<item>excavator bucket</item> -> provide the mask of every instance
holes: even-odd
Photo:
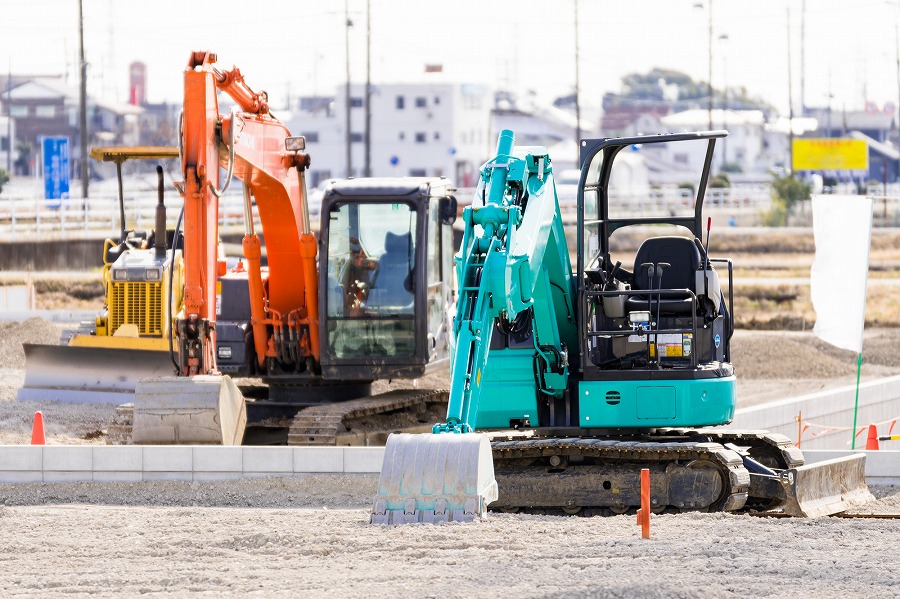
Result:
[[[120,404],[132,402],[136,385],[141,378],[164,376],[172,373],[173,365],[168,353],[160,351],[106,347],[83,347],[56,345],[23,344],[26,361],[24,385],[17,391],[17,400],[51,400],[69,402],[110,403]]]
[[[839,458],[815,463],[785,470],[777,477],[759,476],[751,475],[751,496],[770,497],[781,501],[774,508],[765,513],[798,517],[816,517],[836,514],[861,505],[875,499],[866,486],[865,473],[865,454],[861,453]]]
[[[385,448],[384,460],[370,520],[372,524],[387,524],[455,522],[465,522],[484,517],[488,504],[497,499],[498,489],[494,474],[490,442],[486,435],[473,433],[462,434],[444,433],[440,434],[393,434],[389,436]]]
[[[159,377],[139,380],[135,391],[132,439],[134,444],[190,444],[241,445],[246,425],[246,407],[244,398],[230,377],[219,375],[199,375],[191,377]]]

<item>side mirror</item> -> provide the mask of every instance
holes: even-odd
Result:
[[[439,218],[441,223],[447,225],[451,225],[455,222],[457,215],[457,200],[453,195],[440,198],[439,203]]]

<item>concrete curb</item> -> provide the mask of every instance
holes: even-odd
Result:
[[[760,430],[783,434],[796,442],[798,433],[797,415],[801,412],[804,424],[814,425],[802,435],[801,448],[805,453],[809,450],[850,450],[856,389],[854,384],[836,389],[758,405],[737,410],[734,420],[728,428]],[[860,384],[857,429],[872,423],[884,422],[900,416],[900,376],[894,376]],[[865,430],[856,439],[856,448],[865,447],[866,435]],[[883,425],[880,434],[887,435],[887,425]],[[833,426],[838,430],[827,430]]]
[[[24,445],[0,446],[0,483],[103,482],[133,482],[167,480],[195,481],[229,480],[266,477],[289,477],[307,474],[378,474],[382,468],[384,447],[263,447],[161,446],[74,446],[60,445],[38,446]],[[869,484],[886,485],[900,485],[900,451],[866,451],[866,476]],[[804,450],[808,464],[854,453],[839,450]]]
[[[28,445],[0,446],[0,483],[55,482],[134,482],[160,480],[196,481],[227,480],[276,476],[287,477],[309,474],[369,474],[381,472],[384,447],[222,447],[200,446],[68,446],[64,445],[34,446]]]

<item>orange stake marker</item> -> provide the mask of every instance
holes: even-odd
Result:
[[[650,518],[651,514],[650,503],[650,473],[649,469],[642,469],[640,478],[641,482],[641,507],[637,513],[637,524],[642,527],[642,538],[650,539]]]
[[[45,445],[45,434],[43,416],[41,411],[37,411],[34,416],[32,436],[31,445]]]

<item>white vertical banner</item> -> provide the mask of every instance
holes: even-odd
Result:
[[[816,314],[815,335],[828,343],[861,354],[865,315],[866,291],[872,219],[872,199],[864,196],[814,195],[812,199],[813,225],[816,252],[810,275],[811,297]]]

